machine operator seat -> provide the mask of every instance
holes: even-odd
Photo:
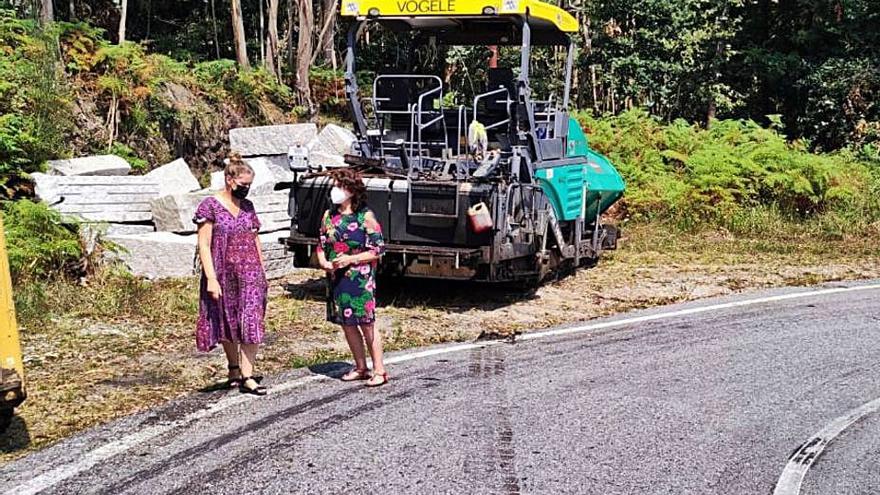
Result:
[[[511,115],[516,115],[516,84],[512,68],[503,68],[488,68],[488,78],[486,91],[492,91],[502,88],[507,89],[507,94],[501,93],[486,99],[485,108],[485,117],[481,115],[480,119],[485,125],[505,120]],[[507,126],[497,127],[488,131],[491,148],[499,148],[503,150],[509,150],[511,145],[511,139],[515,131],[515,123],[513,119]],[[509,97],[512,102],[509,107],[505,100]]]

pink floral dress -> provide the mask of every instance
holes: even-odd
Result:
[[[377,262],[361,263],[337,270],[329,275],[329,286],[327,306],[327,320],[335,323],[348,326],[374,323],[376,302],[374,294],[376,286],[375,277]],[[332,261],[342,254],[355,255],[370,251],[380,256],[384,251],[384,243],[381,228],[372,211],[365,207],[361,208],[352,214],[342,214],[336,209],[325,212],[320,231],[320,238],[317,249],[323,252],[328,261]]]
[[[197,348],[201,351],[208,351],[217,346],[218,342],[230,342],[252,344],[262,343],[265,331],[264,318],[267,302],[268,285],[256,241],[260,226],[253,204],[247,200],[241,200],[239,216],[235,216],[217,199],[212,196],[203,200],[197,208],[194,219],[194,223],[212,222],[211,255],[222,294],[219,300],[214,300],[207,290],[207,279],[202,271],[199,311],[196,333]]]

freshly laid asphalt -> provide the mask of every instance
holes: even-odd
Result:
[[[239,494],[243,493],[656,494],[770,494],[792,452],[830,421],[880,396],[880,288],[738,306],[559,336],[500,343],[409,360],[390,367],[391,384],[374,390],[322,377],[291,386],[311,374],[336,376],[347,369],[341,362],[266,378],[271,394],[263,398],[239,396],[238,392],[199,393],[153,410],[96,428],[0,468],[0,492],[21,493],[45,489],[44,493]],[[801,494],[880,494],[880,413],[867,416],[836,437],[806,475]],[[618,319],[806,290],[787,289],[655,309],[614,317]]]

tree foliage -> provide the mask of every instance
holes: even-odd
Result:
[[[880,88],[880,41],[876,27],[880,22],[880,3],[873,0],[810,0],[788,1],[756,0],[610,0],[587,3],[579,10],[587,27],[583,43],[592,48],[581,53],[578,83],[580,104],[601,113],[615,113],[638,106],[669,121],[679,118],[705,122],[714,104],[720,117],[749,118],[766,122],[766,115],[779,114],[793,137],[806,137],[815,148],[836,149],[855,143],[861,145],[879,140],[880,107],[874,103]]]
[[[41,164],[47,159],[65,153],[67,149],[66,138],[73,125],[69,112],[72,94],[60,75],[52,34],[39,29],[35,21],[17,19],[12,12],[0,10],[0,91],[0,189],[13,185],[25,174],[39,170]],[[2,195],[11,196],[11,191],[2,191]]]
[[[61,215],[44,204],[23,200],[4,203],[2,210],[10,266],[13,282],[17,285],[24,282],[44,279],[48,276],[71,275],[78,275],[82,264],[83,251],[76,223],[63,222]]]
[[[586,112],[576,115],[590,135],[590,145],[607,155],[626,179],[628,188],[625,203],[626,213],[634,219],[671,221],[683,227],[693,227],[709,223],[728,227],[756,208],[768,208],[791,220],[814,219],[829,215],[846,218],[851,229],[857,230],[880,222],[880,162],[863,161],[848,151],[829,154],[811,153],[802,141],[791,142],[776,128],[765,128],[750,120],[719,120],[708,130],[680,119],[666,125],[637,108],[612,118],[596,119]]]
[[[747,118],[768,124],[767,115],[780,115],[791,137],[806,138],[812,148],[831,150],[853,145],[862,146],[880,141],[880,105],[875,104],[880,88],[880,2],[869,0],[551,0],[577,16],[583,29],[576,38],[581,50],[575,68],[574,102],[580,107],[591,109],[596,115],[615,114],[640,107],[668,122],[680,118],[706,124],[712,118]],[[326,105],[320,96],[327,93],[327,71],[337,71],[348,23],[334,20],[340,4],[331,0],[264,0],[241,3],[241,17],[249,63],[266,66],[269,73],[279,73],[285,85],[293,88],[305,110],[335,111],[337,104]],[[231,0],[129,0],[126,36],[151,52],[194,64],[236,57]],[[416,48],[412,42],[371,28],[365,36],[360,63],[366,71],[424,68],[443,76],[463,97],[482,86],[488,56],[484,48]],[[109,0],[77,0],[68,9],[56,4],[55,21],[86,22],[109,33],[109,43],[116,43],[120,17],[119,5]],[[551,92],[559,82],[560,51],[535,52],[533,80],[538,94]],[[20,17],[38,18],[40,14],[39,2],[7,1]],[[303,67],[322,69],[321,90],[312,98]],[[502,51],[502,61],[516,66],[516,50]]]

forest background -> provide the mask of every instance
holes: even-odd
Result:
[[[880,2],[863,0],[607,0],[590,2],[557,0],[580,21],[573,87],[574,115],[583,123],[594,148],[608,156],[627,180],[628,190],[613,221],[657,224],[649,231],[719,229],[739,236],[784,235],[844,242],[880,235],[880,36]],[[0,1],[0,190],[19,305],[27,315],[33,286],[62,279],[77,280],[95,271],[73,223],[30,199],[34,196],[29,174],[44,169],[46,160],[111,152],[126,158],[138,174],[182,156],[205,185],[228,151],[227,130],[233,127],[303,121],[348,121],[340,67],[348,23],[340,18],[338,0],[69,0],[11,1]],[[362,32],[357,76],[366,83],[377,72],[417,71],[440,74],[447,84],[445,104],[462,103],[484,89],[490,48],[416,45],[412,37],[394,36],[375,26]],[[533,55],[532,84],[540,97],[559,89],[564,56],[559,48],[540,48]],[[501,48],[501,64],[517,67],[517,47]],[[32,314],[43,314],[42,304],[35,304]]]

